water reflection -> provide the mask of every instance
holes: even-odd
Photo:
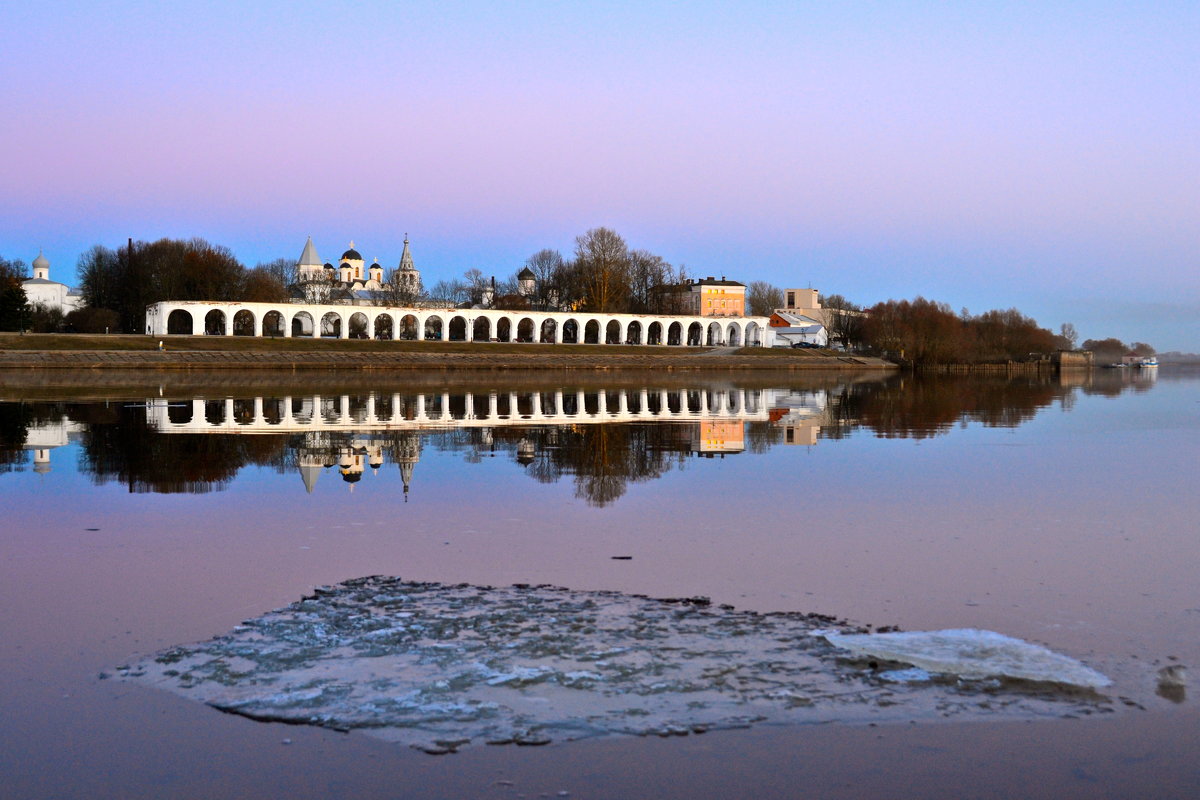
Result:
[[[1097,373],[1055,378],[952,377],[935,379],[909,376],[776,387],[713,385],[603,389],[562,388],[508,391],[328,391],[163,397],[121,402],[0,402],[0,472],[27,470],[47,475],[55,448],[78,444],[80,470],[98,484],[121,482],[130,492],[197,493],[223,489],[248,465],[297,474],[308,493],[330,472],[352,489],[367,473],[393,465],[400,471],[405,499],[414,485],[424,448],[460,454],[467,463],[506,457],[542,484],[572,479],[577,497],[599,507],[621,498],[630,483],[653,481],[692,458],[721,458],[783,446],[812,446],[865,431],[880,437],[923,438],[942,435],[969,421],[991,427],[1018,427],[1054,403],[1069,408],[1077,392],[1113,395],[1150,386],[1125,374]]]

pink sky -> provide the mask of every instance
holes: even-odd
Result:
[[[330,260],[353,238],[366,256],[394,266],[406,231],[428,283],[476,267],[504,277],[542,246],[570,250],[574,235],[600,224],[694,272],[840,292],[861,303],[920,294],[973,310],[1017,306],[1050,327],[1073,320],[1084,337],[1113,335],[1171,349],[1200,350],[1200,227],[1199,8],[1188,2],[1136,8],[1107,3],[974,6],[774,3],[717,5],[608,4],[601,10],[552,4],[369,4],[334,11],[317,4],[73,4],[39,3],[6,10],[0,38],[0,95],[7,110],[0,137],[0,256],[29,260],[44,247],[58,279],[71,282],[76,258],[90,244],[198,235],[228,246],[247,263],[298,254],[308,234]]]

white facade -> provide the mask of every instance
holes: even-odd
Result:
[[[356,249],[353,241],[342,255],[337,269],[330,263],[322,263],[311,238],[309,236],[297,263],[296,278],[302,290],[308,284],[333,281],[352,303],[368,305],[372,294],[382,289],[385,279],[384,269],[377,259],[370,265],[366,267],[363,257]],[[398,271],[397,280],[401,288],[416,295],[420,292],[420,273],[415,267],[410,251],[408,238],[406,233]]]
[[[519,311],[447,308],[443,309],[306,304],[187,301],[163,301],[147,307],[146,333],[152,335],[229,335],[303,337],[519,342],[694,346],[772,346],[775,340],[766,317],[735,317],[719,318],[692,316]]]
[[[32,264],[34,277],[21,283],[29,305],[40,305],[50,309],[57,308],[65,314],[84,306],[83,299],[80,291],[61,283],[50,280],[49,275],[50,263],[40,251]]]
[[[826,327],[819,320],[803,315],[782,310],[776,310],[770,318],[771,330],[774,334],[774,347],[785,347],[811,345],[825,348],[828,344],[828,333]]]

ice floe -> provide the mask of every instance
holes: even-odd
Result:
[[[1038,645],[990,631],[970,629],[859,634],[829,633],[823,637],[835,646],[861,655],[908,664],[925,671],[953,675],[965,678],[1006,678],[1032,682],[1051,683],[1090,689],[1104,688],[1112,683],[1107,677],[1075,660]]]
[[[261,720],[320,725],[340,730],[358,729],[434,753],[450,752],[471,742],[530,744],[616,733],[673,736],[761,723],[860,722],[1082,715],[1112,710],[1106,698],[1093,692],[970,678],[996,671],[950,670],[946,662],[903,655],[894,645],[883,658],[910,664],[919,670],[890,671],[851,653],[863,640],[880,641],[863,628],[816,614],[747,612],[710,604],[706,598],[662,599],[604,591],[575,591],[549,586],[488,587],[411,582],[376,576],[318,589],[314,595],[236,626],[231,632],[202,643],[176,646],[119,669],[121,676],[171,690],[226,711]],[[1056,672],[1058,682],[1099,687],[1079,672],[1066,681]],[[976,632],[975,644],[1017,641]],[[1027,680],[1045,681],[1040,671]]]

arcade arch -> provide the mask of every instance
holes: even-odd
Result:
[[[297,312],[292,318],[291,323],[291,335],[294,337],[312,337],[316,335],[314,321],[312,315],[305,311]]]
[[[286,328],[283,314],[279,311],[275,310],[270,310],[263,316],[262,325],[262,335],[273,337],[286,335]]]
[[[441,340],[444,338],[443,329],[443,322],[440,316],[436,315],[431,315],[425,319],[423,339],[428,340]]]
[[[206,335],[224,335],[226,332],[226,316],[220,309],[214,309],[205,314],[205,325],[204,329]]]
[[[517,326],[517,332],[516,341],[521,342],[534,342],[535,322],[530,318],[526,317],[521,319]]]
[[[393,340],[395,337],[393,318],[391,314],[383,313],[376,316],[374,323],[374,338],[378,340]]]
[[[348,338],[361,339],[369,338],[369,325],[367,317],[363,312],[356,312],[350,315],[348,333]]]
[[[634,345],[640,345],[642,342],[642,327],[640,322],[634,320],[629,323],[626,330],[625,340],[627,344]]]
[[[410,313],[401,317],[397,338],[404,340],[417,340],[420,335],[420,326],[416,317]]]
[[[341,338],[343,327],[341,315],[335,312],[328,312],[323,316],[321,321],[320,336],[326,338]]]
[[[245,308],[236,312],[233,317],[233,328],[232,333],[236,336],[251,336],[255,335],[255,318],[253,313]]]
[[[191,313],[182,309],[175,309],[169,314],[167,322],[167,332],[169,335],[182,334],[190,335],[194,333],[194,321]]]
[[[573,318],[569,318],[562,323],[562,339],[563,343],[575,344],[579,344],[580,328],[578,321]]]

